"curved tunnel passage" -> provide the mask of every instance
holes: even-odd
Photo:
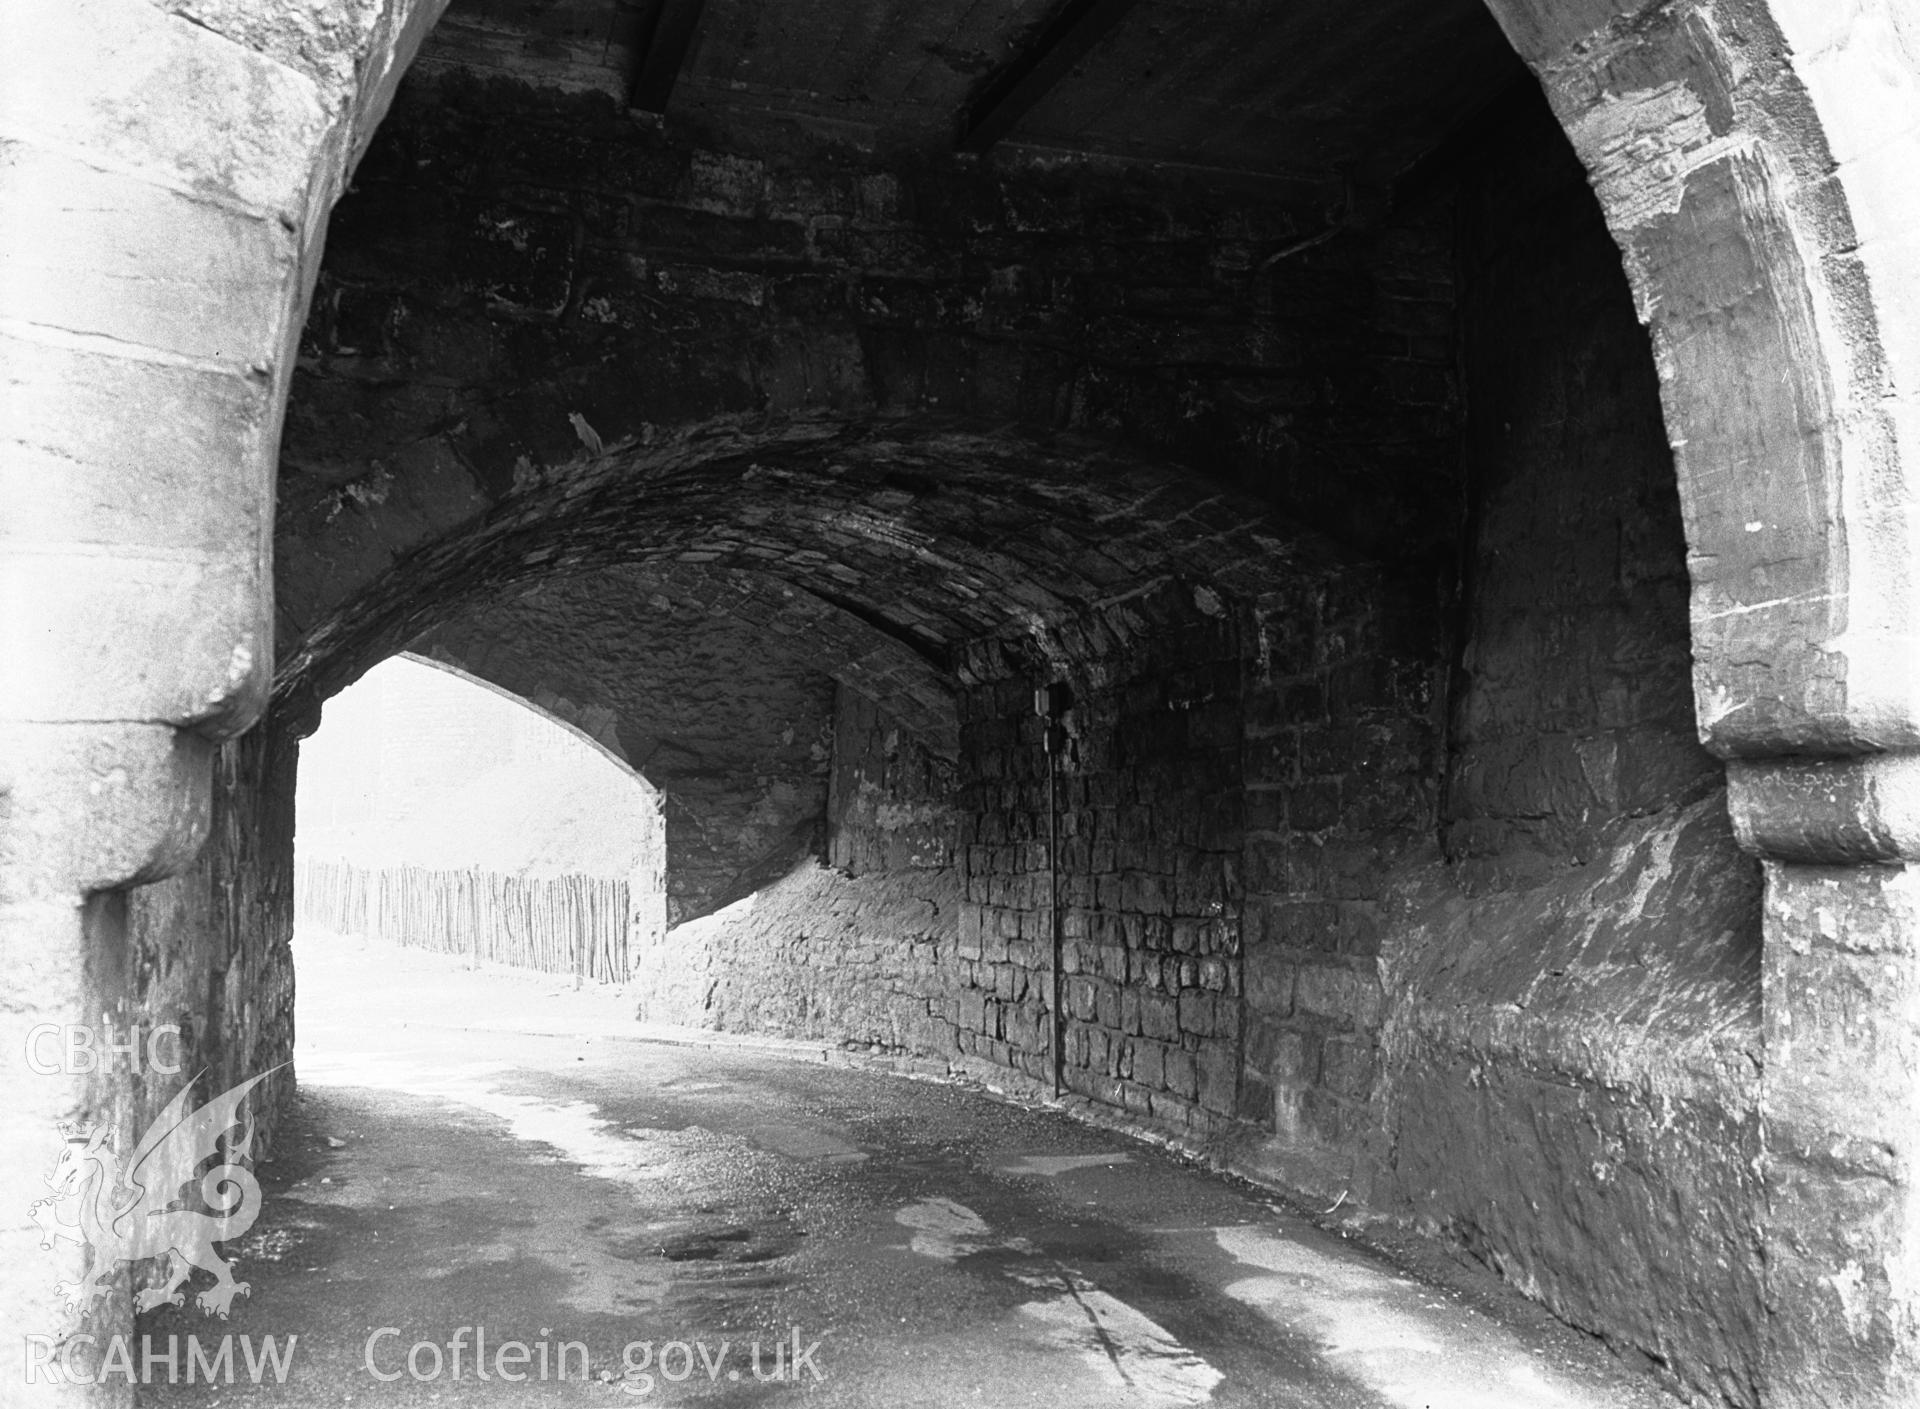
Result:
[[[553,578],[440,624],[415,645],[600,730],[611,746],[644,770],[664,789],[673,920],[686,919],[737,899],[823,849],[838,674],[847,672],[830,650],[831,635],[807,633],[810,617],[799,613],[800,634],[788,635],[737,614],[767,600],[770,619],[781,596],[771,587],[702,576],[677,583],[628,569]]]
[[[615,449],[511,496],[480,521],[400,560],[310,630],[282,665],[278,695],[286,712],[400,645],[441,656],[520,694],[573,714],[594,711],[626,758],[666,789],[676,919],[702,914],[822,847],[835,683],[862,693],[936,757],[958,758],[961,690],[1023,669],[1100,680],[1134,643],[1162,628],[1166,593],[1183,591],[1205,619],[1224,620],[1241,611],[1310,613],[1337,581],[1378,577],[1329,546],[1179,472],[1087,441],[965,429],[943,419],[783,426],[752,436],[732,425],[663,450]]]
[[[1156,210],[1132,185],[1060,214],[977,217],[1025,271],[1009,281],[973,251],[949,279],[956,298],[884,336],[860,318],[801,319],[815,258],[739,300],[740,251],[666,255],[654,242],[689,208],[765,239],[779,177],[678,152],[694,190],[654,180],[642,248],[595,287],[651,298],[634,327],[540,312],[520,283],[560,256],[511,211],[397,218],[401,238],[453,241],[453,281],[397,292],[349,220],[290,414],[279,547],[278,728],[293,729],[366,662],[400,647],[428,650],[593,725],[667,790],[670,885],[683,923],[639,975],[648,1015],[857,1045],[995,1082],[1053,1084],[1209,1150],[1251,1150],[1297,1188],[1439,1210],[1566,1315],[1734,1380],[1747,1373],[1746,1284],[1708,1285],[1721,1250],[1749,1236],[1738,1145],[1721,1133],[1752,1101],[1676,1055],[1752,1028],[1753,872],[1732,852],[1714,765],[1697,749],[1685,686],[1684,543],[1651,365],[1613,249],[1569,151],[1537,102],[1515,99],[1478,141],[1488,175],[1441,169],[1453,203],[1418,200],[1296,262],[1254,253],[1300,241],[1301,212],[1277,208],[1138,238],[1131,274],[1047,269],[1101,220]],[[1704,1183],[1709,1214],[1631,1185],[1578,1227],[1524,1190],[1567,1177],[1564,1121],[1596,1123],[1629,1161],[1673,1140]],[[1678,1240],[1692,1270],[1632,1312],[1599,1290],[1647,1247]],[[1657,1137],[1604,1093],[1680,1064],[1681,1124]],[[1618,885],[1655,855],[1704,922],[1673,930]],[[1536,1043],[1582,1074],[1571,1108],[1540,1124]],[[1547,983],[1560,1024],[1514,1030],[1490,1018]],[[783,383],[768,370],[845,335],[848,361]],[[622,342],[673,326],[677,363],[628,365]],[[1454,1158],[1463,1125],[1503,1131],[1507,1163]],[[1624,1012],[1638,1035],[1610,1065],[1580,1052]],[[957,397],[924,378],[904,397],[888,373],[947,360]],[[514,367],[554,354],[556,375],[457,367],[465,347]],[[446,110],[426,103],[396,141],[442,142]],[[1724,1309],[1708,1326],[1666,1312],[1696,1295]],[[859,301],[895,284],[870,268],[850,281]],[[747,198],[702,189],[717,170],[748,182]],[[1699,1009],[1672,1025],[1669,991],[1692,993]],[[1077,302],[1106,284],[1120,292],[1110,312]],[[1059,194],[1009,178],[1001,199]],[[752,908],[704,913],[758,886]],[[1475,1085],[1488,1062],[1512,1083]]]
[[[1816,1094],[1850,1062],[1847,1042],[1770,1041],[1789,1022],[1835,1037],[1819,995],[1851,974],[1818,897],[1840,884],[1846,923],[1903,933],[1912,920],[1874,870],[1810,878],[1797,863],[1901,859],[1911,839],[1833,810],[1914,738],[1902,443],[1913,330],[1880,306],[1901,282],[1872,140],[1846,75],[1904,39],[1871,4],[1829,24],[1792,5],[1562,7],[1494,4],[1591,172],[1655,343],[1688,523],[1681,539],[1632,310],[1564,142],[1515,162],[1532,119],[1502,118],[1434,148],[1407,114],[1457,117],[1510,59],[1476,6],[1450,8],[1461,87],[1372,29],[1395,63],[1363,66],[1375,117],[1349,124],[1365,163],[1273,177],[1256,198],[1212,174],[1167,202],[1085,169],[1024,180],[809,147],[832,114],[730,115],[712,87],[672,139],[628,141],[622,117],[476,76],[457,43],[427,62],[369,176],[413,166],[460,188],[439,218],[397,223],[413,263],[395,280],[346,239],[320,297],[289,440],[285,554],[286,727],[375,643],[426,624],[396,600],[412,568],[461,577],[438,547],[615,446],[668,444],[717,415],[879,418],[956,406],[979,422],[1103,433],[1227,483],[1343,546],[1319,587],[1278,604],[1171,575],[1122,603],[1063,573],[1007,605],[835,591],[886,578],[871,517],[844,554],[788,564],[813,600],[956,681],[951,775],[902,759],[899,728],[869,700],[836,694],[828,820],[833,856],[892,857],[885,818],[932,815],[951,837],[956,903],[927,910],[905,951],[859,947],[859,903],[777,982],[814,967],[845,989],[908,971],[857,1023],[1005,1072],[1044,1065],[1040,1017],[1058,1018],[1075,1089],[1190,1141],[1254,1142],[1298,1186],[1355,1182],[1376,1207],[1439,1222],[1566,1317],[1645,1350],[1694,1388],[1744,1405],[1839,1378],[1893,1403],[1912,1366],[1889,1332],[1907,1308],[1895,1238],[1858,1268],[1853,1226],[1781,1211],[1780,1194],[1851,1179],[1803,1157],[1844,1125]],[[225,748],[215,780],[214,843],[193,881],[91,906],[89,923],[195,936],[184,953],[136,944],[137,1002],[186,999],[210,1024],[193,1037],[224,1069],[276,1056],[284,743],[268,733]],[[258,485],[209,497],[206,560],[241,584],[178,662],[104,677],[103,706],[58,717],[237,729],[259,680]],[[1755,869],[1732,849],[1719,766],[1699,750],[1684,687],[1686,546],[1691,546],[1700,735],[1734,765],[1731,807],[1742,844],[1771,858],[1763,1008]],[[568,549],[509,532],[477,543],[498,585]],[[389,422],[339,455],[302,437],[364,396]],[[1034,922],[1062,891],[1066,992],[1046,995]],[[237,419],[272,426],[288,367],[262,358]],[[1009,652],[971,629],[1057,610],[1051,641]],[[178,352],[164,336],[94,299],[81,322]],[[749,971],[769,934],[736,928],[715,936],[733,971]],[[735,519],[710,546],[731,590],[750,536]],[[300,283],[278,230],[261,307]],[[460,286],[408,301],[393,289],[438,262]],[[1263,81],[1253,34],[1232,52],[1238,92]],[[161,789],[184,839],[202,813],[190,791]],[[1071,98],[1034,110],[1035,132],[1071,131]],[[1294,136],[1333,137],[1292,89]],[[638,355],[575,356],[583,328]],[[1306,79],[1350,71],[1325,47]],[[1119,35],[1159,53],[1150,18]],[[391,180],[379,223],[411,198]],[[959,555],[977,584],[1000,565]]]

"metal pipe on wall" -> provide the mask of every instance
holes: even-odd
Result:
[[[1064,1024],[1061,1018],[1064,950],[1058,855],[1059,825],[1057,786],[1059,763],[1067,738],[1063,719],[1073,700],[1067,683],[1056,681],[1035,692],[1035,713],[1044,720],[1043,745],[1047,760],[1047,826],[1048,905],[1050,944],[1050,976],[1048,1006],[1050,1066],[1054,1096],[1064,1095]]]

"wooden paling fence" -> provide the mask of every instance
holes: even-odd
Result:
[[[407,946],[470,957],[474,963],[491,962],[609,982],[624,982],[629,974],[629,895],[626,881],[585,876],[520,877],[475,870],[432,870],[409,866],[369,869],[338,861],[303,861],[296,875],[296,909],[299,920],[345,934],[360,934]]]

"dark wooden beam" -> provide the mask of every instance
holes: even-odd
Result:
[[[957,145],[962,151],[984,152],[1005,135],[1032,108],[1139,2],[1135,0],[1067,0],[1010,62],[993,74],[963,116]]]
[[[635,7],[630,29],[632,50],[636,56],[633,82],[629,94],[629,108],[658,115],[664,113],[700,23],[706,0],[654,0]]]

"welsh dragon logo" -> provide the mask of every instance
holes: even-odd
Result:
[[[106,1280],[120,1263],[170,1255],[167,1285],[141,1291],[135,1299],[139,1310],[184,1302],[180,1289],[196,1267],[213,1273],[217,1282],[194,1298],[204,1313],[227,1317],[234,1296],[248,1293],[250,1284],[234,1280],[230,1265],[216,1253],[214,1244],[242,1236],[257,1219],[263,1197],[251,1168],[252,1119],[239,1110],[251,1089],[276,1071],[278,1066],[228,1090],[189,1112],[193,1082],[189,1082],[151,1123],[123,1164],[107,1128],[65,1127],[66,1146],[45,1182],[55,1193],[30,1205],[30,1217],[42,1230],[42,1249],[63,1238],[83,1245],[91,1252],[86,1270],[78,1283],[60,1282],[54,1287],[75,1317],[83,1316],[107,1290]],[[193,1207],[190,1183],[207,1211]],[[196,1174],[209,1157],[219,1161],[203,1174]],[[241,1123],[246,1129],[237,1141],[231,1132]]]

